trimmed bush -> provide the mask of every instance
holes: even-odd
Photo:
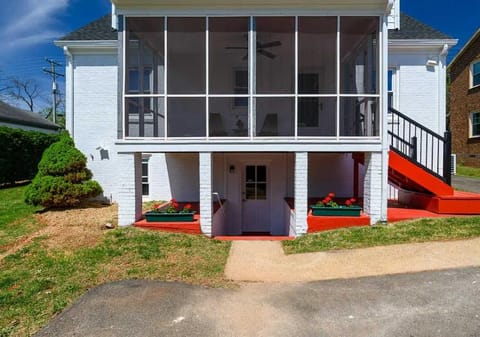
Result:
[[[55,142],[59,140],[59,134],[47,134],[35,131],[27,131],[19,129],[6,127],[0,127],[0,184],[13,184],[19,181],[30,180],[34,178],[37,172],[40,160],[45,149]]]
[[[82,201],[94,197],[102,193],[102,189],[96,181],[91,180],[92,174],[86,167],[86,157],[77,149],[74,146],[73,140],[65,133],[59,141],[53,144],[46,149],[38,166],[38,172],[32,183],[27,189],[25,193],[25,201],[30,204],[36,205],[40,205],[47,208],[60,207],[70,207],[78,205]]]

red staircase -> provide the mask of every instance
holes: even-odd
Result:
[[[443,137],[414,121],[407,116],[391,108],[392,122],[389,132],[390,142],[389,163],[389,182],[399,189],[398,199],[400,203],[409,207],[423,209],[440,214],[480,214],[480,194],[456,191],[451,186],[450,167],[451,145],[450,136],[448,131]]]

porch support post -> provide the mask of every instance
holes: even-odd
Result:
[[[141,218],[142,214],[141,173],[141,153],[118,154],[118,164],[117,182],[119,183],[118,196],[118,226],[127,226],[132,224]]]
[[[207,236],[211,238],[212,232],[212,163],[212,154],[209,152],[200,152],[199,155],[199,170],[200,200],[200,221],[202,233]]]
[[[295,222],[296,234],[297,236],[302,235],[307,233],[308,228],[307,224],[308,202],[308,152],[296,152],[295,155],[295,182],[294,186],[295,192],[294,191],[295,201]]]
[[[365,171],[364,188],[364,211],[371,217],[371,224],[375,224],[380,221],[387,221],[387,191],[385,179],[385,174],[383,173],[384,161],[385,156],[384,156],[383,152],[372,152],[370,153],[365,153]]]

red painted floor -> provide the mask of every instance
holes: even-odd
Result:
[[[368,226],[370,223],[370,217],[362,212],[361,217],[334,217],[312,216],[310,211],[307,219],[308,225],[308,232],[310,233],[335,229],[360,226]],[[143,219],[135,223],[136,227],[175,233],[201,234],[201,228],[198,214],[195,214],[195,222],[165,222],[159,223],[151,222],[147,222]],[[413,209],[397,207],[389,207],[387,215],[388,217],[388,222],[394,222],[426,218],[434,218],[467,216],[469,215],[447,214],[440,214],[421,209]],[[214,239],[226,241],[239,240],[257,240],[274,241],[293,240],[295,237],[287,236],[271,236],[263,234],[256,236],[251,234],[243,236],[216,236]]]
[[[195,213],[194,217],[195,221],[191,222],[148,222],[144,219],[138,221],[133,225],[136,227],[162,231],[176,233],[201,234],[199,215]]]
[[[425,218],[434,218],[451,217],[460,216],[453,214],[440,214],[421,209],[415,209],[401,208],[389,207],[387,212],[388,222],[395,222],[407,220],[411,220]]]

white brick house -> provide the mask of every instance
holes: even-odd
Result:
[[[341,197],[359,196],[372,223],[387,221],[389,124],[397,122],[388,112],[388,104],[439,133],[445,132],[445,66],[447,53],[455,40],[407,16],[400,15],[398,0],[328,0],[274,1],[145,0],[140,3],[129,0],[113,0],[113,16],[102,18],[55,42],[64,49],[67,60],[66,74],[67,126],[77,145],[89,158],[89,167],[105,191],[105,197],[119,203],[119,225],[129,225],[141,218],[141,198],[199,202],[201,230],[206,235],[240,235],[246,232],[267,232],[273,235],[301,235],[307,232],[308,200],[334,192]],[[212,205],[217,195],[227,201],[221,220],[214,218]],[[294,200],[293,217],[286,206],[286,197]],[[365,157],[362,166],[353,158],[359,152]]]

